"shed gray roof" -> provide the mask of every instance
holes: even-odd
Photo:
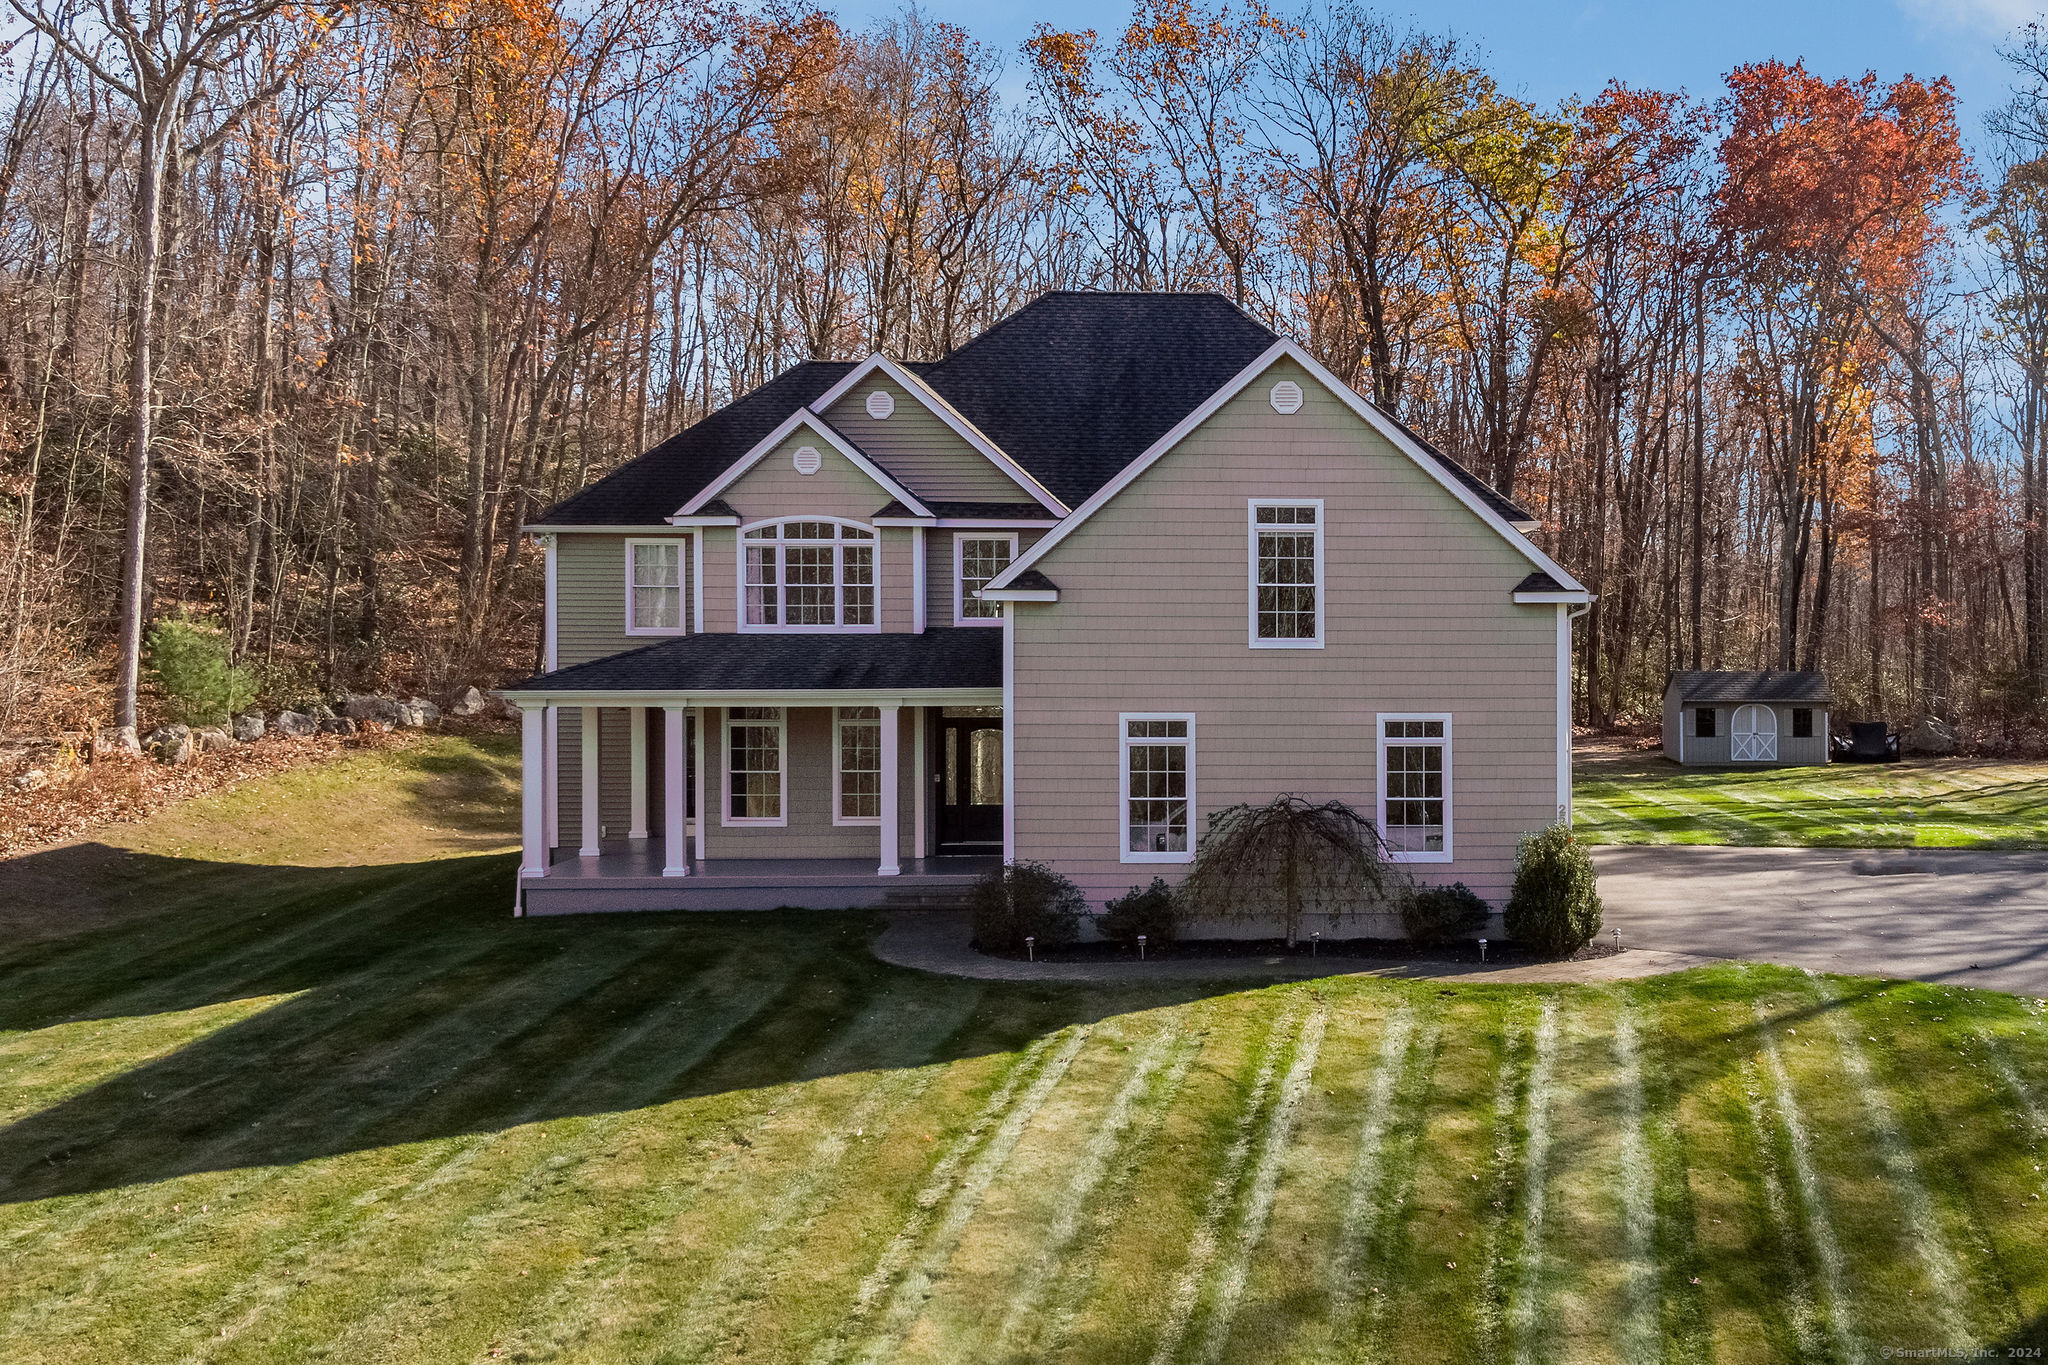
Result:
[[[1679,700],[1686,704],[1736,704],[1755,701],[1792,701],[1829,703],[1831,696],[1825,676],[1819,672],[1803,671],[1679,671],[1672,674],[1668,688],[1677,688]]]
[[[525,679],[502,690],[509,692],[745,692],[959,688],[996,688],[1002,685],[1002,630],[985,627],[947,627],[912,633],[708,634],[681,637]]]

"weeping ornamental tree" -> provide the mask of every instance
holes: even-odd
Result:
[[[1338,921],[1374,905],[1395,905],[1408,883],[1387,857],[1387,849],[1373,825],[1350,806],[1336,799],[1318,804],[1287,794],[1258,807],[1241,803],[1213,814],[1180,891],[1192,916],[1283,923],[1287,944],[1296,944],[1303,915],[1317,912]]]

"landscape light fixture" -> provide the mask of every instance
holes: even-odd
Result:
[[[1136,939],[1139,955],[1142,962],[1145,958],[1145,950],[1148,936],[1142,933],[1138,935]]]
[[[1319,931],[1312,931],[1311,936],[1311,954],[1312,958],[1316,957],[1318,952],[1320,935]]]
[[[1027,960],[1035,962],[1035,936],[1026,936],[1024,940],[1027,948]]]
[[[1479,952],[1480,960],[1483,965],[1486,961],[1488,942],[1486,938],[1482,937],[1477,940]]]
[[[1612,930],[1612,939],[1614,950],[1618,953],[1620,950],[1620,938],[1618,926]]]

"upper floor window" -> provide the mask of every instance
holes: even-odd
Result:
[[[829,520],[789,520],[746,529],[742,538],[742,628],[814,629],[876,629],[875,534],[869,527]]]
[[[1323,505],[1322,500],[1251,500],[1249,504],[1250,644],[1253,648],[1321,648],[1323,643],[1322,554]]]
[[[955,541],[955,625],[998,624],[1002,617],[1002,604],[979,600],[974,594],[1007,568],[1016,555],[1017,536],[1010,535],[959,535]]]
[[[672,540],[627,540],[627,635],[682,632],[682,541]]]

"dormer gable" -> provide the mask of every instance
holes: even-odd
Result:
[[[813,411],[801,408],[673,514],[675,519],[694,517],[715,501],[729,504],[744,521],[768,516],[826,514],[866,518],[878,506],[893,498],[920,516],[932,515],[926,505],[890,472]]]

